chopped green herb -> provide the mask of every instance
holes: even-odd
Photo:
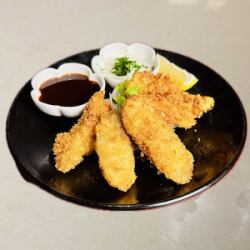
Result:
[[[114,97],[115,102],[121,107],[125,102],[127,98],[127,97],[135,95],[139,93],[139,88],[138,86],[128,87],[127,88],[128,80],[125,81],[119,84],[115,87],[115,89],[119,94],[115,99]]]
[[[114,100],[115,100],[115,102],[119,105],[117,106],[121,106],[119,107],[123,106],[126,100],[126,98],[122,95],[117,96]]]
[[[136,61],[131,60],[130,61],[128,57],[120,57],[115,59],[115,63],[113,67],[112,72],[113,73],[118,76],[124,76],[128,74],[130,72],[134,70],[135,71],[139,70],[141,67],[141,65],[137,64]]]
[[[132,96],[138,94],[139,90],[139,87],[138,86],[134,86],[132,87],[128,87],[125,91],[125,95],[128,96]]]
[[[119,83],[115,88],[116,91],[120,93],[123,93],[126,89],[128,81],[124,81],[124,82]]]

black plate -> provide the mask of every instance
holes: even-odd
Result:
[[[11,107],[7,121],[7,137],[10,149],[20,172],[25,178],[57,196],[76,203],[97,208],[124,210],[143,209],[157,207],[176,202],[197,194],[211,186],[223,177],[233,166],[239,156],[244,144],[246,135],[246,122],[245,113],[239,98],[229,84],[218,74],[203,64],[185,56],[175,53],[157,49],[158,52],[180,66],[195,74],[199,79],[199,83],[189,91],[193,93],[197,93],[214,97],[216,105],[212,111],[204,115],[192,129],[187,130],[177,129],[178,134],[189,150],[193,153],[195,160],[194,175],[192,181],[185,185],[177,185],[161,176],[157,175],[155,170],[147,161],[143,162],[137,158],[136,163],[136,172],[138,177],[135,184],[126,194],[108,186],[100,173],[98,165],[98,159],[95,154],[89,157],[74,170],[65,175],[55,170],[53,157],[51,151],[55,136],[59,132],[68,130],[77,119],[59,118],[46,115],[36,108],[30,97],[31,86],[30,81],[25,84],[16,97]],[[93,50],[80,53],[59,61],[51,66],[56,67],[65,62],[79,62],[89,65],[93,56],[97,54],[99,50]]]

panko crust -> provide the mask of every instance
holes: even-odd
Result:
[[[95,149],[98,155],[99,159],[99,166],[104,177],[110,186],[117,188],[121,191],[125,192],[132,186],[136,179],[135,168],[135,161],[134,157],[133,150],[130,140],[123,127],[120,118],[120,114],[116,111],[111,111],[101,116],[101,119],[96,128],[96,136]]]
[[[142,94],[148,94],[152,93],[165,94],[182,92],[181,88],[177,85],[171,82],[169,77],[165,74],[160,73],[156,75],[153,74],[153,73],[145,71],[143,72],[136,71],[138,72],[135,72],[131,80],[129,80],[127,86],[128,88],[137,87],[139,88],[139,93]]]
[[[55,158],[56,166],[57,170],[65,173],[73,169],[83,160],[83,156],[88,155],[92,153],[94,149],[95,135],[95,130],[96,126],[100,119],[101,114],[107,112],[110,108],[109,104],[105,102],[104,97],[104,92],[100,91],[95,93],[91,98],[88,103],[81,117],[75,125],[71,128],[69,132],[60,133],[56,136],[54,145],[53,146],[53,151]]]
[[[169,94],[165,95],[153,94],[142,95],[140,99],[144,99],[144,102],[151,103],[154,108],[161,114],[163,118],[169,125],[173,126],[187,129],[193,127],[196,123],[196,119],[201,117],[205,113],[212,109],[214,105],[214,101],[212,97],[197,95],[191,95],[187,93],[180,94],[182,95],[174,94]]]
[[[165,177],[179,184],[189,183],[192,177],[194,159],[192,154],[187,150],[185,146],[174,132],[172,128],[166,123],[162,117],[148,101],[147,103],[142,95],[138,95],[129,98],[126,102],[122,109],[122,121],[127,133],[132,137],[141,150],[149,159],[161,173],[164,173]]]
[[[213,98],[208,96],[194,95],[184,91],[177,85],[171,82],[169,77],[165,74],[159,74],[155,75],[149,72],[135,72],[132,79],[128,83],[127,87],[138,87],[139,91],[139,94],[144,94],[145,101],[152,103],[155,109],[161,113],[168,124],[186,129],[190,128],[196,124],[196,119],[201,117],[205,113],[211,110],[214,106],[215,102]]]

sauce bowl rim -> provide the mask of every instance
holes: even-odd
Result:
[[[71,62],[62,64],[57,68],[51,67],[47,67],[39,71],[32,77],[31,82],[32,89],[30,93],[31,98],[36,106],[43,112],[49,115],[55,116],[59,116],[74,117],[79,116],[82,111],[83,111],[85,107],[88,102],[83,103],[79,105],[73,106],[67,106],[55,105],[46,103],[39,100],[41,93],[40,88],[43,83],[50,79],[63,77],[64,75],[71,74],[79,74],[86,75],[90,80],[95,79],[94,81],[99,85],[100,89],[99,91],[105,91],[106,84],[105,80],[101,75],[97,73],[93,73],[92,69],[87,65],[80,63]]]

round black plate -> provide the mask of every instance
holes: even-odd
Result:
[[[108,186],[101,175],[98,165],[98,157],[94,154],[86,159],[74,170],[67,174],[62,174],[55,169],[51,150],[56,133],[68,130],[77,119],[59,118],[46,115],[36,108],[30,97],[31,86],[30,81],[25,84],[16,97],[11,107],[7,121],[7,137],[10,149],[16,161],[17,166],[23,176],[29,180],[55,195],[70,201],[80,204],[97,208],[121,210],[146,209],[174,203],[199,193],[212,185],[222,178],[233,166],[239,156],[244,144],[246,135],[246,122],[245,113],[239,98],[229,84],[218,74],[203,64],[185,56],[175,53],[157,49],[158,52],[180,66],[195,74],[199,79],[199,83],[189,91],[192,93],[213,96],[216,104],[212,111],[204,115],[192,129],[187,130],[177,129],[176,131],[189,150],[193,153],[195,159],[194,174],[192,181],[185,185],[178,185],[157,174],[147,161],[136,160],[136,171],[138,178],[132,188],[126,194]],[[65,62],[79,62],[89,65],[93,56],[99,53],[97,49],[80,53],[59,61],[51,66],[56,67]]]

